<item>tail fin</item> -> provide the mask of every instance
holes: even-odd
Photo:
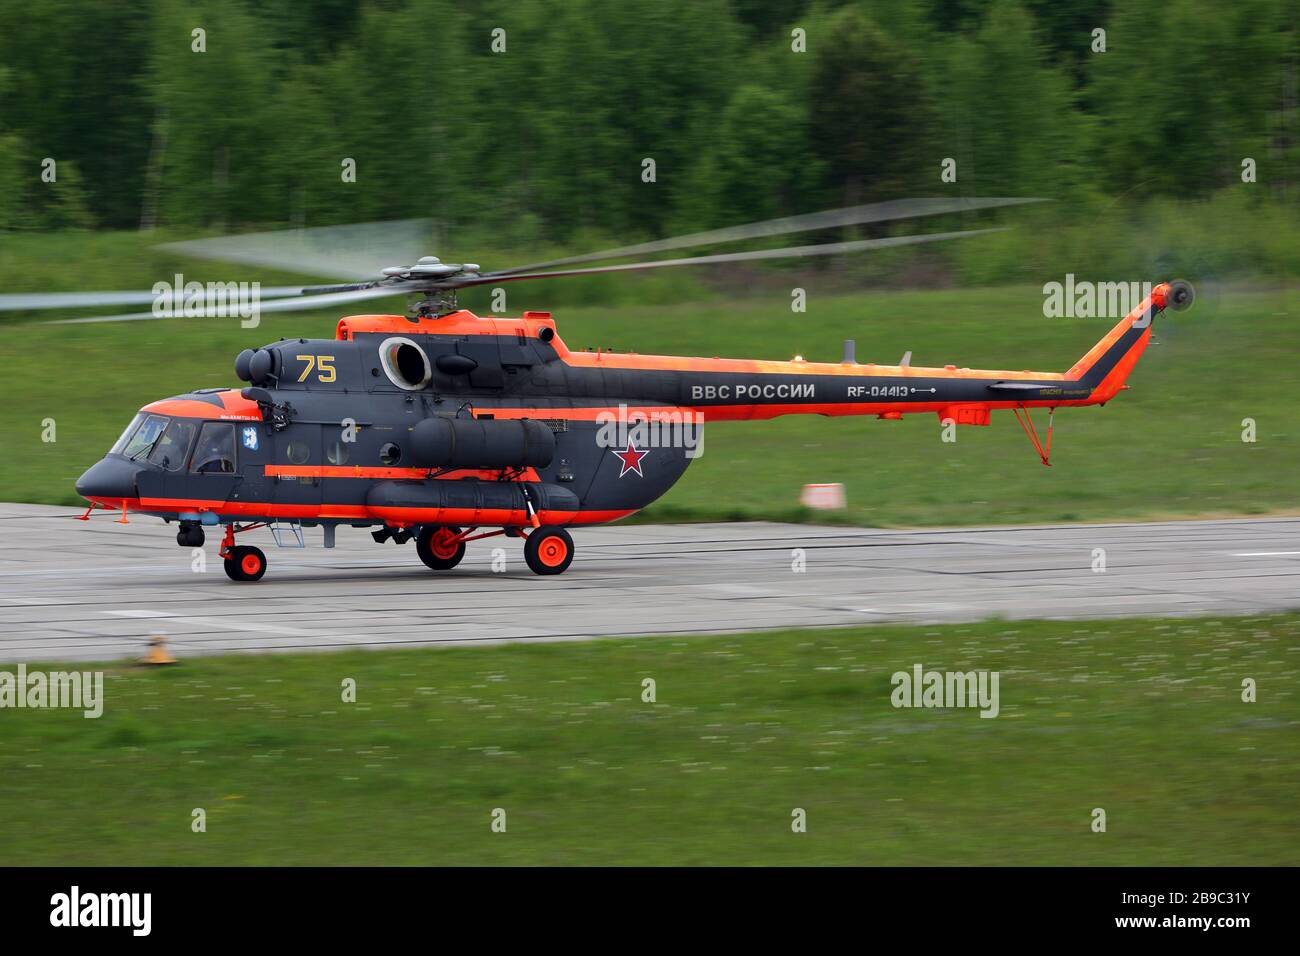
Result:
[[[1108,401],[1120,390],[1150,341],[1152,320],[1169,305],[1177,309],[1186,308],[1191,302],[1191,287],[1182,282],[1160,284],[1081,358],[1065,375],[1068,380],[1077,381],[1091,389],[1090,401]]]

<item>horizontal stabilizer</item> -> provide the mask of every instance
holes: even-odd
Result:
[[[1009,381],[1002,381],[987,385],[988,389],[996,391],[1022,391],[1033,392],[1051,389],[1060,389],[1060,383],[1036,383]]]

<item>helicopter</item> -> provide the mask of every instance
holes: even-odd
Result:
[[[264,550],[237,542],[237,536],[268,528],[277,546],[304,546],[303,529],[321,527],[324,546],[332,549],[339,526],[369,530],[376,543],[414,541],[418,557],[429,569],[446,572],[462,561],[468,543],[497,535],[523,539],[525,563],[536,575],[561,575],[575,558],[572,529],[620,520],[648,506],[678,481],[700,449],[705,421],[762,420],[790,414],[873,415],[888,421],[923,412],[958,426],[987,426],[994,410],[1012,410],[1045,465],[1049,465],[1053,416],[1056,408],[1104,404],[1118,394],[1150,340],[1153,315],[1190,306],[1194,291],[1185,281],[1162,282],[1065,373],[911,366],[909,352],[896,364],[859,363],[850,339],[839,363],[669,356],[569,349],[549,311],[526,311],[516,318],[477,315],[457,305],[456,290],[482,285],[609,272],[856,252],[892,246],[979,236],[990,229],[897,236],[597,266],[586,263],[775,235],[1014,205],[1034,199],[902,199],[757,223],[494,271],[426,256],[411,265],[385,267],[377,278],[339,285],[275,289],[263,312],[315,309],[403,294],[413,297],[407,314],[356,314],[338,319],[334,339],[285,339],[239,353],[233,368],[243,387],[203,388],[143,405],[105,455],[76,480],[76,492],[89,503],[82,520],[99,510],[159,517],[178,524],[177,545],[202,548],[208,531],[221,532],[219,555],[232,582],[258,582],[268,570]],[[0,296],[0,308],[61,308],[151,301],[145,292]],[[59,321],[92,322],[171,317],[180,313],[156,305],[152,312]],[[1029,410],[1047,409],[1046,435],[1040,437]]]

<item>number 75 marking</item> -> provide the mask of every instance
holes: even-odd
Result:
[[[294,356],[297,360],[306,362],[305,366],[297,381],[301,383],[307,379],[315,368],[318,381],[322,383],[332,383],[336,381],[336,371],[332,364],[335,357],[331,355],[319,355],[310,354]]]

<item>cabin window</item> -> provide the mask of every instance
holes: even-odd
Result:
[[[195,473],[210,474],[235,473],[235,456],[234,425],[227,423],[206,422],[202,426],[192,459],[191,471]]]
[[[307,442],[300,440],[290,440],[286,446],[286,456],[291,464],[298,465],[302,465],[307,463],[310,457],[310,447]]]
[[[338,466],[345,465],[348,460],[348,450],[347,443],[343,442],[340,437],[335,439],[326,441],[325,450],[325,455],[326,459],[329,464]]]
[[[166,428],[154,446],[149,456],[149,461],[162,467],[169,471],[179,471],[184,467],[191,444],[198,429],[198,422],[186,419],[174,419]]]

